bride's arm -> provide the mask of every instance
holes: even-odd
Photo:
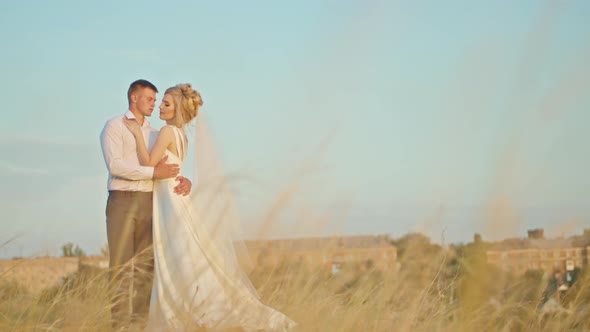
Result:
[[[135,119],[124,119],[125,124],[134,136],[136,140],[136,148],[139,161],[142,166],[155,166],[163,157],[167,148],[170,146],[174,138],[173,129],[166,126],[161,129],[150,153],[147,149],[141,128]]]

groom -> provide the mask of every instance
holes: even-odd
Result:
[[[106,220],[109,255],[110,278],[114,289],[111,310],[113,328],[123,327],[132,321],[144,319],[148,311],[153,274],[152,230],[152,200],[153,180],[176,177],[179,173],[179,164],[165,164],[166,156],[154,167],[146,167],[140,165],[137,155],[135,139],[130,131],[124,126],[123,118],[134,119],[140,124],[149,149],[157,136],[157,131],[151,127],[146,118],[151,115],[155,107],[157,88],[147,80],[137,80],[130,85],[128,92],[129,111],[106,122],[100,136],[102,151],[109,174],[108,183],[108,197],[106,211]],[[187,179],[179,175],[176,179],[180,182],[175,189],[176,194],[186,195],[190,192],[192,183]]]

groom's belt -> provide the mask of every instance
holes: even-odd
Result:
[[[153,192],[133,191],[109,190],[109,195],[122,196],[127,196],[132,197],[130,196],[139,197],[143,196],[147,197],[151,197],[153,194]]]

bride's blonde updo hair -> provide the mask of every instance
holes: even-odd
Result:
[[[191,83],[185,83],[183,84],[179,84],[166,90],[164,94],[169,94],[174,99],[175,108],[176,126],[179,128],[189,123],[198,113],[199,109],[203,104],[203,102],[199,92],[193,89]]]

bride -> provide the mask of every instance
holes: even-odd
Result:
[[[173,194],[174,179],[157,180],[154,184],[153,228],[155,267],[149,314],[146,331],[170,331],[193,330],[198,327],[217,330],[232,328],[241,328],[247,331],[265,330],[270,331],[286,331],[297,324],[283,314],[261,303],[257,293],[247,276],[241,269],[233,243],[231,233],[234,228],[232,222],[236,219],[221,174],[215,174],[216,165],[210,156],[213,152],[205,137],[197,139],[198,184],[193,197]],[[188,84],[179,84],[166,90],[160,106],[160,118],[167,123],[160,131],[152,150],[148,152],[139,124],[134,119],[124,119],[125,124],[135,137],[140,164],[144,166],[153,166],[166,155],[169,161],[182,165],[185,157],[188,141],[183,128],[196,116],[202,103],[201,95]],[[206,135],[206,130],[198,119],[197,135]]]

